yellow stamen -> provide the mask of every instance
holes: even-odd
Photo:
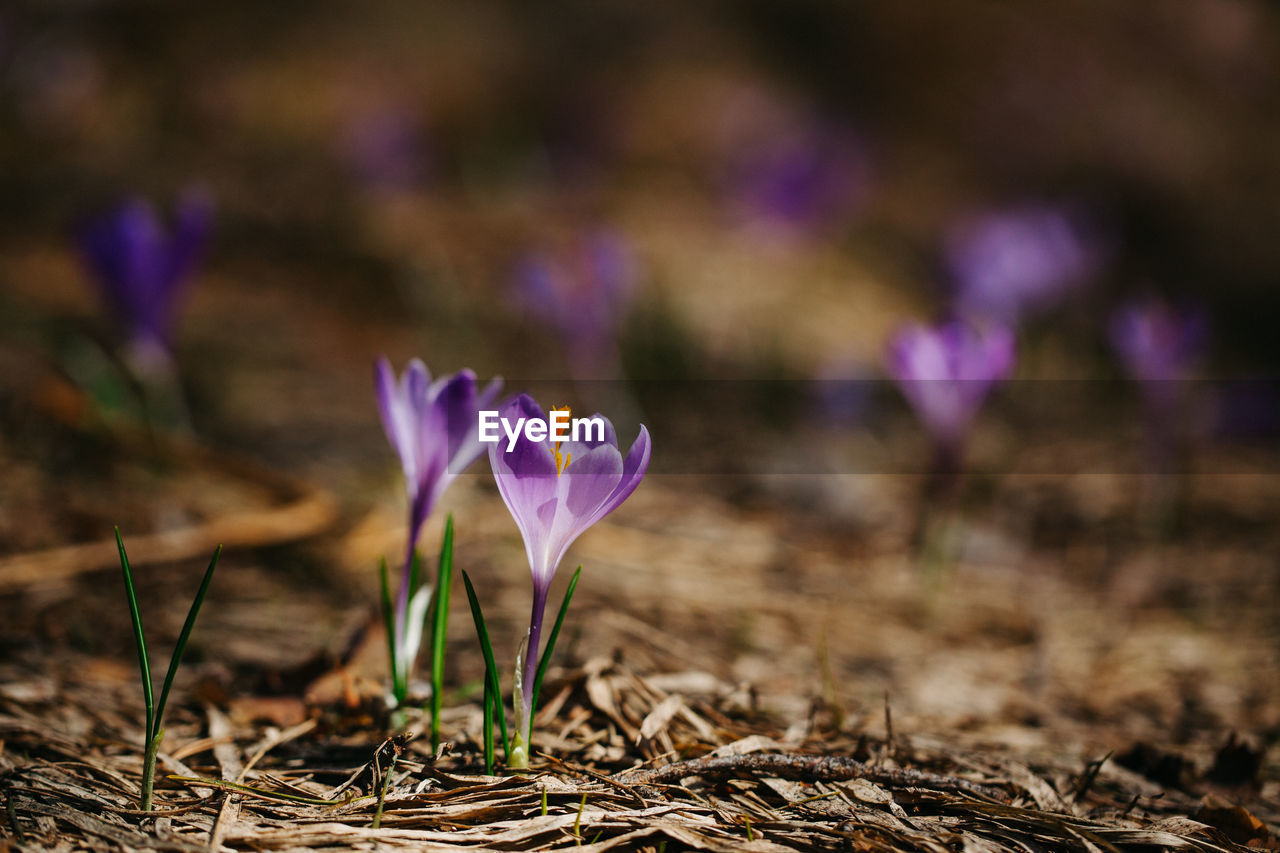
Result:
[[[560,449],[562,442],[558,441],[553,441],[553,454],[557,470],[557,476],[561,475],[571,462],[572,457],[572,453],[562,453]],[[566,406],[558,407],[552,406],[550,412],[562,411],[568,413],[570,412],[570,407]]]

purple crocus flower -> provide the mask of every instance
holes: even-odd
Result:
[[[1081,218],[1071,210],[1048,205],[1027,205],[968,219],[955,225],[945,237],[944,260],[956,287],[956,304],[962,316],[1014,326],[1026,315],[1054,304],[1065,291],[1089,277],[1098,267],[1101,251],[1082,225]]]
[[[166,228],[149,202],[139,197],[127,201],[107,216],[89,223],[78,235],[82,256],[106,303],[125,330],[133,353],[144,361],[168,360],[172,347],[174,316],[183,285],[208,241],[212,219],[212,205],[205,193],[187,192],[177,201],[172,228]]]
[[[1111,341],[1131,378],[1141,382],[1154,382],[1184,379],[1200,356],[1206,332],[1204,315],[1198,312],[1178,309],[1156,299],[1127,303],[1115,312],[1110,324]]]
[[[423,130],[418,116],[408,108],[393,103],[379,106],[365,106],[353,111],[344,124],[338,144],[339,153],[357,179],[372,189],[410,190],[421,185],[428,176],[429,164]]]
[[[814,125],[757,140],[740,151],[733,172],[733,194],[751,219],[799,231],[811,229],[850,212],[865,196],[868,182],[864,154],[860,145],[850,133]]]
[[[938,444],[941,466],[958,466],[964,440],[974,417],[993,386],[1008,376],[1014,364],[1014,337],[1007,328],[996,326],[980,329],[959,321],[951,321],[932,327],[911,325],[899,331],[889,343],[886,360],[889,373]]]
[[[409,534],[394,623],[399,665],[409,667],[414,649],[406,649],[409,598],[416,592],[408,588],[416,543],[430,511],[454,479],[485,451],[478,437],[478,411],[491,406],[501,388],[501,379],[495,379],[478,392],[475,374],[468,369],[433,381],[425,365],[418,359],[412,360],[398,381],[389,360],[381,357],[375,365],[374,378],[377,403],[385,431],[402,464],[409,501]]]
[[[1176,400],[1177,383],[1187,378],[1201,355],[1206,335],[1205,316],[1198,311],[1179,309],[1155,298],[1125,304],[1112,315],[1110,326],[1111,342],[1129,375],[1141,385],[1149,405],[1154,409],[1163,411]]]
[[[642,424],[637,438],[624,458],[615,431],[608,419],[595,415],[603,425],[603,434],[575,441],[532,441],[522,432],[509,452],[505,440],[490,445],[490,459],[498,489],[522,534],[533,579],[534,592],[530,626],[521,669],[523,676],[517,696],[517,731],[527,742],[529,721],[526,717],[533,702],[533,675],[539,658],[540,634],[548,592],[555,573],[567,549],[588,528],[619,507],[638,486],[650,461],[650,436]],[[531,397],[523,394],[502,407],[499,417],[509,425],[519,424],[521,419],[547,421],[547,415]]]
[[[616,364],[617,357],[615,339],[619,323],[634,294],[639,276],[639,264],[629,244],[621,234],[609,228],[597,228],[579,237],[566,251],[529,253],[518,261],[513,274],[517,300],[532,315],[553,328],[566,343],[568,357],[577,370]]]

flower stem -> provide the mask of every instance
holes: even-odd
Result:
[[[517,722],[519,731],[525,738],[527,744],[531,738],[532,719],[535,700],[534,690],[539,660],[540,637],[547,599],[548,589],[541,585],[535,583],[528,638],[523,665],[524,678],[522,686],[525,712],[528,718]]]
[[[144,758],[144,764],[142,778],[142,811],[150,811],[152,803],[157,756],[163,733],[161,732],[147,742]]]

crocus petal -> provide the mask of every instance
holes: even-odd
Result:
[[[568,515],[576,519],[590,520],[595,513],[609,498],[615,489],[623,473],[623,460],[615,445],[599,445],[593,448],[582,448],[564,469],[560,479],[559,502]]]
[[[490,459],[498,489],[524,538],[532,570],[538,575],[551,571],[546,565],[546,528],[538,519],[538,512],[554,511],[558,477],[555,460],[546,443],[529,441],[522,429],[513,448],[506,451],[507,439],[504,435],[490,446]],[[541,409],[528,395],[521,394],[500,409],[500,419],[514,426],[522,418],[546,418]]]
[[[638,435],[623,462],[623,472],[619,482],[613,493],[593,522],[613,511],[619,506],[634,492],[647,471],[651,455],[651,440],[647,428],[642,424]]]
[[[429,401],[429,390],[432,383],[429,371],[421,360],[415,358],[410,361],[401,380],[403,393],[406,400],[415,414],[420,416],[424,413]]]
[[[551,525],[544,521],[550,513],[550,521],[554,522],[558,478],[554,460],[545,445],[529,442],[522,437],[511,451],[506,451],[501,441],[490,445],[490,460],[499,492],[515,521],[525,543],[528,560],[536,582],[548,582],[554,570],[550,565],[547,541]]]
[[[444,380],[440,380],[433,388],[433,405],[444,413],[448,457],[451,461],[450,470],[456,472],[466,467],[484,451],[479,441],[476,416],[477,406],[475,387],[475,374],[468,370],[463,370]]]
[[[575,458],[557,479],[557,494],[551,509],[543,507],[539,520],[544,527],[545,568],[541,574],[545,583],[549,583],[568,549],[579,536],[608,511],[606,506],[616,489],[622,474],[622,458],[615,447],[602,446],[586,452],[582,459]]]
[[[419,524],[424,521],[432,506],[455,477],[450,473],[446,439],[448,425],[444,410],[429,404],[421,410],[414,425],[415,455],[416,469],[414,473],[415,487],[413,495],[415,503],[415,522]]]
[[[413,415],[404,392],[404,385],[398,381],[387,358],[380,358],[375,366],[375,394],[384,430],[402,465],[412,499],[416,486],[416,443],[413,438]]]
[[[618,443],[615,428],[608,418],[596,413],[583,420],[593,421],[598,419],[603,425],[602,438],[596,439],[596,427],[592,424],[584,424],[580,430],[578,440],[562,443],[562,450],[574,454],[603,445],[609,445],[617,449]]]
[[[189,191],[180,198],[176,207],[173,231],[167,248],[165,276],[170,290],[174,290],[188,274],[206,246],[212,228],[213,216],[213,205],[209,195],[199,191]]]
[[[477,396],[477,410],[487,409],[491,406],[503,387],[503,380],[499,377],[495,377]]]

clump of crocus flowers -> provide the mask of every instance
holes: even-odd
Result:
[[[385,562],[383,566],[383,605],[386,618],[392,678],[392,701],[398,706],[407,699],[412,672],[426,624],[432,625],[433,674],[433,738],[437,740],[444,630],[447,625],[448,599],[452,561],[452,518],[447,522],[435,587],[420,585],[417,544],[428,515],[453,480],[484,452],[478,437],[478,411],[492,405],[502,385],[496,379],[480,390],[473,372],[466,370],[433,381],[425,365],[415,358],[398,379],[388,359],[377,361],[374,372],[375,391],[384,429],[403,466],[408,502],[408,533],[398,592],[392,605]]]

